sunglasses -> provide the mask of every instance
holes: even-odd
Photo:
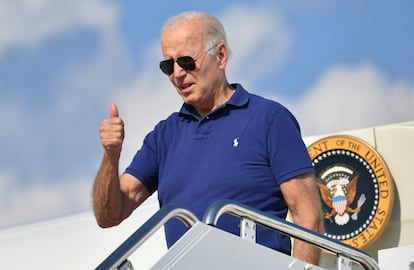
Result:
[[[174,72],[174,62],[178,62],[176,63],[182,68],[187,71],[191,71],[195,70],[196,66],[196,61],[203,55],[217,46],[217,44],[204,51],[197,59],[195,59],[190,56],[183,56],[179,57],[175,60],[172,58],[165,60],[161,61],[159,64],[161,71],[165,74],[169,76],[170,75]]]

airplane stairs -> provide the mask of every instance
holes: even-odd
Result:
[[[351,270],[354,265],[367,270],[380,270],[377,262],[365,252],[299,226],[230,200],[220,200],[210,206],[201,222],[191,211],[176,205],[168,205],[162,208],[149,219],[104,260],[95,270],[103,270],[113,269],[124,270],[133,270],[134,268],[128,257],[170,219],[175,218],[183,222],[190,229],[150,268],[155,270],[162,269],[178,269],[182,270],[191,269],[261,269],[317,270],[326,269],[305,262],[255,243],[255,229],[257,224],[265,227],[308,242],[337,256],[336,266],[338,270]],[[216,228],[217,223],[221,215],[227,213],[240,218],[240,237]]]

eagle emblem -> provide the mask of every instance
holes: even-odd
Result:
[[[351,208],[350,205],[354,202],[357,192],[357,186],[359,175],[349,168],[342,165],[336,165],[325,171],[321,176],[318,185],[322,199],[330,209],[324,216],[324,218],[341,226],[346,225],[351,219],[356,220],[360,211],[361,207],[365,201],[365,195],[361,194],[356,208]]]

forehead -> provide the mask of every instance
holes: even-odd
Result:
[[[161,45],[164,56],[165,55],[171,56],[200,51],[203,47],[204,41],[204,36],[201,31],[200,22],[196,20],[192,20],[178,26],[165,30],[161,37]]]

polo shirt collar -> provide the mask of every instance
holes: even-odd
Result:
[[[241,107],[248,103],[249,99],[249,93],[245,90],[241,84],[235,83],[237,84],[231,84],[235,89],[235,91],[231,98],[224,104],[218,108],[217,109],[223,108],[227,106]],[[192,116],[196,118],[197,120],[200,117],[198,113],[192,105],[186,104],[184,103],[181,108],[179,112],[180,117],[181,116]]]

